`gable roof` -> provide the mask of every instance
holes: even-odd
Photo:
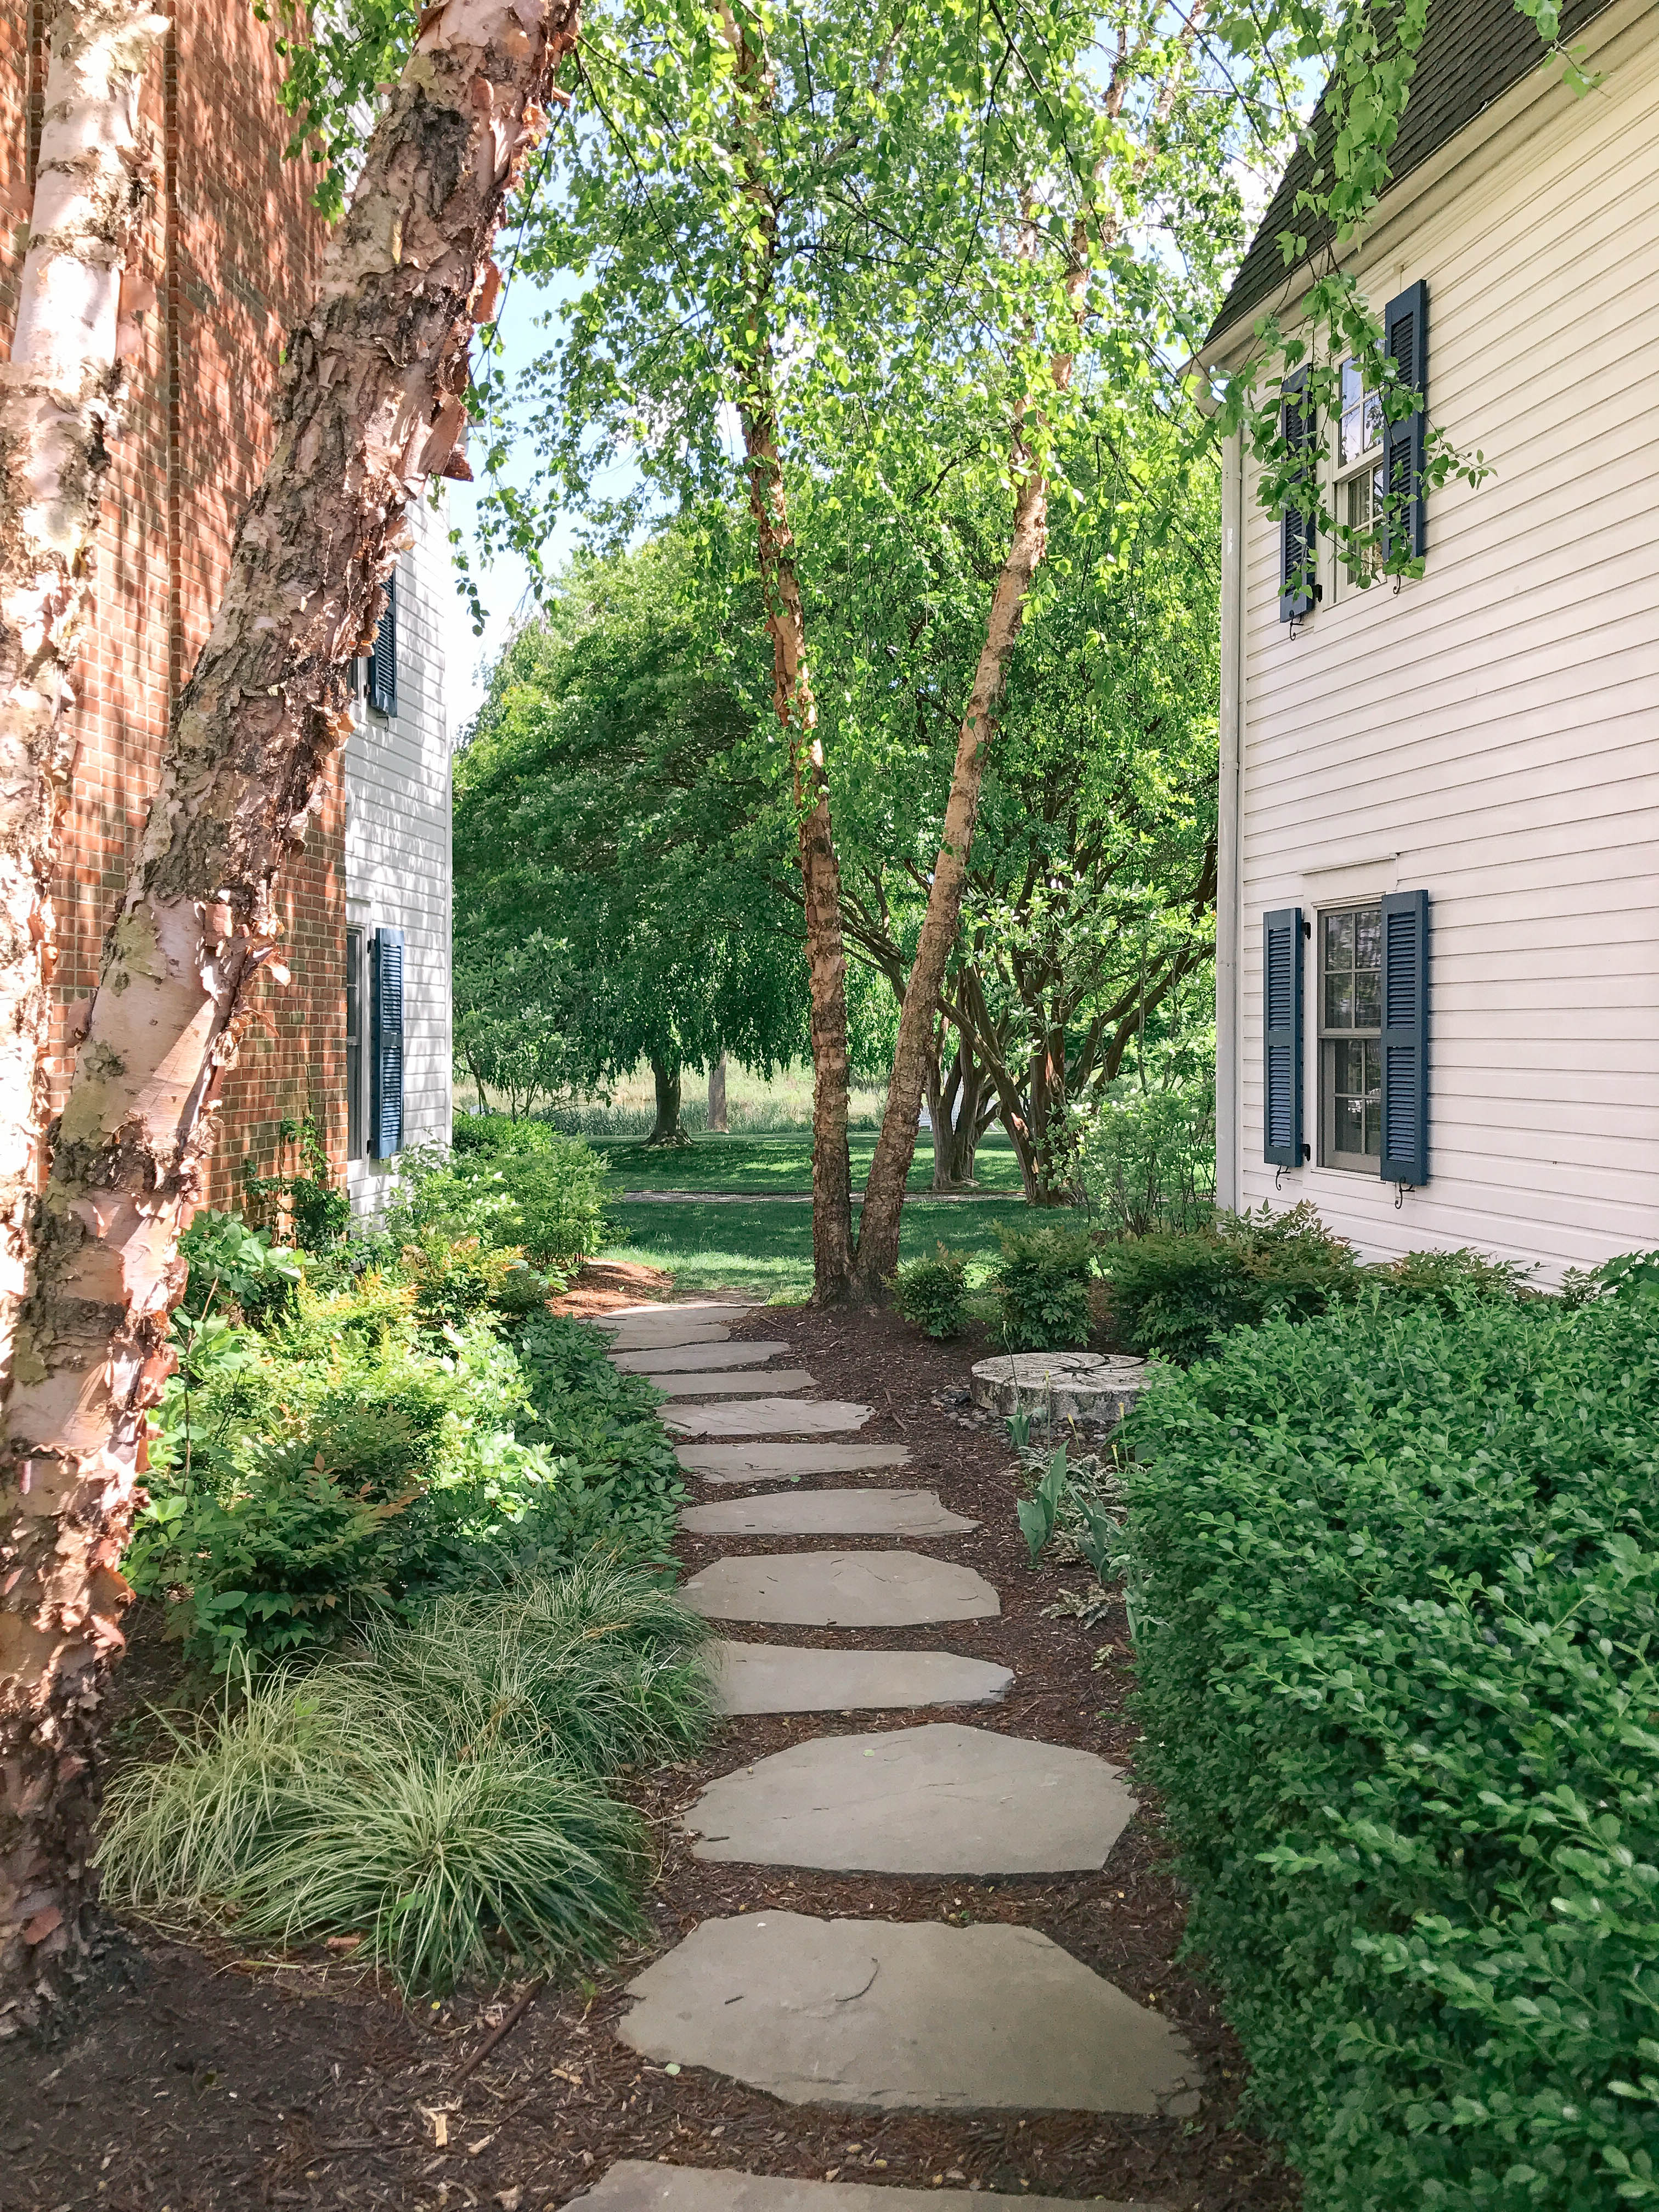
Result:
[[[1398,183],[1425,162],[1496,100],[1542,64],[1546,54],[1535,25],[1522,15],[1514,0],[1431,0],[1423,44],[1390,162],[1390,185]],[[1297,146],[1204,343],[1206,349],[1223,332],[1255,316],[1282,287],[1289,275],[1278,239],[1284,231],[1306,223],[1309,249],[1303,264],[1331,241],[1334,228],[1328,221],[1292,216],[1294,203],[1315,165],[1328,162],[1332,133],[1322,94],[1314,118],[1315,156]],[[1613,0],[1562,0],[1559,37],[1565,44]]]

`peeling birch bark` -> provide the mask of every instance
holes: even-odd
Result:
[[[27,2013],[82,1936],[93,1881],[87,1863],[97,1797],[97,1717],[129,1593],[118,1571],[145,1462],[146,1416],[172,1364],[166,1329],[184,1280],[176,1241],[201,1194],[221,1071],[233,1063],[259,969],[281,975],[273,883],[306,825],[347,729],[346,665],[373,636],[411,501],[450,458],[473,316],[506,194],[543,131],[555,73],[576,39],[578,0],[453,0],[424,10],[415,52],[373,137],[349,211],[326,252],[319,303],[287,347],[275,453],[237,534],[224,600],[172,720],[157,796],[105,957],[37,1221],[35,1278],[21,1316],[0,1491],[0,2027]]]
[[[853,1259],[845,957],[840,867],[834,840],[828,779],[807,657],[804,615],[778,436],[775,367],[769,338],[763,334],[751,359],[741,364],[745,383],[739,404],[765,617],[774,653],[774,701],[791,759],[804,894],[813,1076],[813,1304],[842,1304],[851,1288]],[[761,246],[754,288],[753,319],[761,325],[769,299],[776,248],[776,220],[757,131],[749,128],[735,150],[745,195],[757,210]],[[766,57],[723,3],[719,9],[723,33],[735,60],[734,83],[756,113],[769,106],[774,87]]]
[[[14,1331],[27,1280],[28,1206],[39,1181],[46,1100],[43,1070],[55,952],[51,889],[73,769],[73,672],[93,581],[92,544],[125,395],[122,356],[137,337],[122,272],[153,193],[155,164],[138,126],[141,78],[165,22],[147,0],[66,0],[52,19],[38,171],[10,362],[0,366],[0,1402],[9,1387]]]
[[[988,750],[995,735],[997,710],[1033,579],[1046,551],[1048,492],[1046,471],[1027,447],[1024,405],[1015,421],[1012,459],[1017,497],[1008,551],[996,586],[969,704],[961,726],[941,839],[917,952],[907,982],[884,1116],[863,1198],[854,1277],[858,1295],[878,1302],[897,1267],[902,1206],[915,1145],[928,1048],[951,951],[957,938]],[[1209,0],[1194,0],[1153,112],[1154,131],[1167,123]],[[1087,288],[1089,238],[1084,211],[1073,226],[1064,288],[1071,311],[1080,316]],[[1109,120],[1117,122],[1137,54],[1121,30],[1117,58],[1102,102]],[[1055,354],[1049,367],[1053,389],[1063,392],[1072,381],[1075,354]],[[1118,216],[1112,211],[1097,228],[1103,245],[1115,234]],[[1133,175],[1143,173],[1152,155],[1150,143],[1132,167]],[[1105,171],[1103,162],[1090,181],[1097,191]]]

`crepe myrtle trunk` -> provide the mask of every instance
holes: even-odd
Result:
[[[194,672],[174,706],[155,799],[123,901],[109,933],[35,1224],[35,1273],[21,1315],[0,1480],[0,2023],[18,2024],[52,1995],[85,1936],[98,1772],[98,1717],[130,1593],[118,1570],[145,1462],[147,1416],[172,1365],[167,1320],[184,1284],[177,1238],[201,1196],[222,1073],[234,1060],[261,969],[283,981],[273,882],[297,846],[347,730],[347,664],[368,648],[398,550],[409,542],[404,509],[451,461],[463,425],[471,320],[495,295],[489,257],[507,192],[544,128],[556,71],[577,36],[577,0],[453,0],[425,9],[411,58],[371,140],[350,210],[326,251],[318,303],[286,346],[274,455],[237,532],[223,601]]]
[[[0,364],[0,1401],[9,1382],[15,1326],[27,1280],[29,1205],[39,1182],[47,1101],[43,1069],[56,950],[51,889],[74,757],[73,671],[94,579],[93,541],[125,397],[124,356],[135,347],[146,288],[125,266],[153,194],[154,160],[137,119],[141,76],[165,22],[145,0],[75,0],[53,13],[36,180],[9,362]]]
[[[678,1057],[655,1054],[649,1057],[654,1084],[655,1123],[647,1142],[651,1147],[679,1147],[688,1146],[691,1141],[681,1123],[683,1083],[682,1064]]]

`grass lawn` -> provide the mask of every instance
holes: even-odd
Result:
[[[670,1270],[681,1290],[738,1288],[763,1301],[798,1303],[810,1294],[812,1281],[811,1207],[794,1206],[642,1202],[611,1209],[617,1239],[601,1255]],[[901,1243],[902,1259],[931,1252],[940,1241],[970,1255],[969,1282],[981,1281],[998,1251],[998,1224],[1030,1219],[1022,1197],[968,1204],[911,1200],[905,1207]]]
[[[754,1195],[811,1192],[811,1142],[809,1131],[771,1135],[697,1135],[690,1147],[668,1151],[649,1151],[637,1137],[589,1139],[623,1188],[695,1189]],[[1018,1194],[1022,1188],[1018,1162],[1006,1138],[998,1132],[982,1140],[976,1156],[976,1182],[981,1191]],[[876,1146],[874,1132],[854,1132],[849,1146],[854,1189],[861,1188]],[[930,1145],[919,1145],[907,1188],[925,1193],[931,1186],[933,1163]]]

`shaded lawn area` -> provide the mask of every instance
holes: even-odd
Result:
[[[738,1289],[761,1300],[800,1301],[812,1290],[811,1206],[648,1201],[612,1207],[617,1241],[606,1247],[601,1257],[656,1267],[673,1273],[678,1290]],[[970,1257],[969,1283],[980,1283],[998,1253],[997,1226],[1030,1218],[1023,1198],[968,1203],[912,1200],[905,1206],[901,1242],[902,1260],[932,1253],[940,1241]]]
[[[773,1135],[697,1135],[688,1148],[649,1151],[638,1137],[588,1139],[608,1165],[619,1188],[700,1190],[757,1195],[811,1191],[812,1139],[805,1131]],[[1018,1194],[1022,1188],[1018,1162],[1006,1138],[999,1132],[983,1140],[976,1155],[976,1182],[981,1191]],[[854,1131],[848,1145],[854,1189],[862,1188],[877,1141],[874,1131]],[[919,1144],[907,1187],[910,1191],[926,1193],[932,1184],[932,1146]]]

